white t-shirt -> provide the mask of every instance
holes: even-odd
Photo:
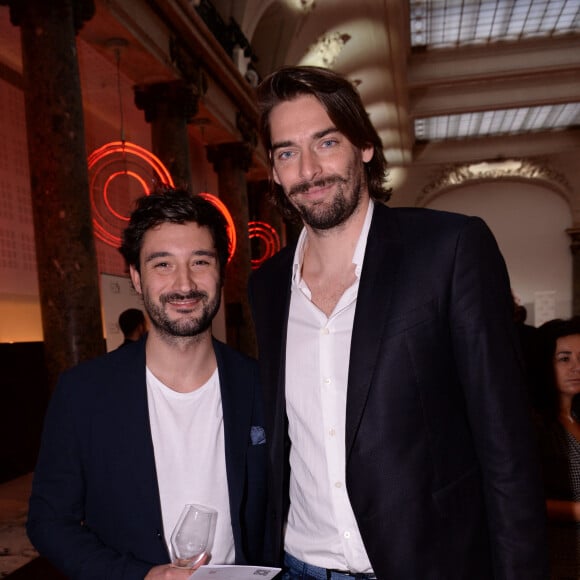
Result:
[[[170,537],[185,504],[190,503],[201,504],[216,509],[218,514],[211,560],[212,564],[233,564],[235,560],[234,542],[231,524],[225,457],[223,418],[219,377],[217,369],[205,385],[189,393],[179,393],[169,388],[158,380],[147,367],[146,374],[149,414],[154,450],[165,538],[171,554]]]

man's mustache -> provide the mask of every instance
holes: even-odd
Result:
[[[202,299],[207,298],[207,293],[200,291],[193,290],[185,294],[179,293],[175,293],[167,294],[160,296],[160,301],[163,305],[169,302],[174,302],[191,300]]]
[[[290,196],[295,194],[304,193],[308,192],[311,188],[320,187],[324,187],[338,183],[344,184],[347,181],[339,175],[333,175],[325,178],[319,179],[312,181],[306,181],[296,184],[290,188],[289,193]]]

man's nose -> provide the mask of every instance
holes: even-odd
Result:
[[[174,287],[178,290],[182,292],[187,292],[191,290],[196,288],[195,278],[189,267],[179,267],[176,272],[174,283]]]
[[[307,149],[301,153],[300,160],[300,178],[307,180],[311,180],[315,177],[321,173],[321,166],[320,161],[317,154],[312,151]]]

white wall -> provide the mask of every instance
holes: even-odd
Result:
[[[467,185],[445,192],[430,202],[427,207],[478,216],[484,219],[494,234],[506,262],[514,294],[528,310],[528,323],[537,325],[554,316],[567,318],[571,315],[572,290],[572,256],[570,250],[570,240],[565,230],[573,225],[569,204],[560,196],[551,190],[535,184],[517,181],[496,181],[492,183],[483,183]]]

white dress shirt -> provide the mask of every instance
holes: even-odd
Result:
[[[347,492],[345,478],[345,427],[347,386],[351,337],[361,271],[374,205],[371,201],[352,260],[355,267],[356,280],[343,294],[329,318],[312,303],[310,291],[301,276],[305,244],[307,235],[304,229],[300,235],[294,259],[291,300],[288,326],[285,375],[287,411],[291,444],[290,457],[290,507],[285,538],[285,550],[298,559],[319,567],[369,573],[372,568],[364,547]]]

